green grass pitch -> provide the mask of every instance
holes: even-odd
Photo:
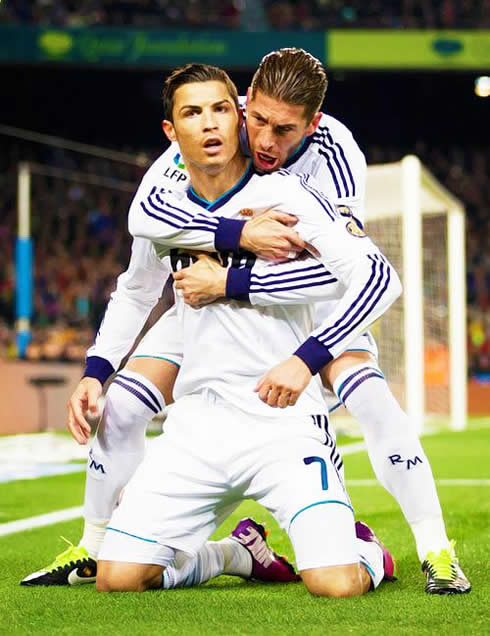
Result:
[[[312,598],[302,584],[278,585],[253,584],[231,577],[220,577],[198,588],[137,594],[98,595],[93,585],[70,588],[23,588],[17,584],[23,576],[51,561],[64,547],[59,534],[78,542],[82,521],[77,520],[0,537],[0,562],[2,566],[0,582],[0,634],[117,634],[138,636],[142,634],[242,634],[448,634],[490,634],[488,603],[490,588],[488,573],[490,538],[490,485],[438,485],[450,538],[456,538],[458,557],[473,586],[471,594],[458,597],[429,597],[423,591],[424,583],[410,531],[393,499],[379,486],[349,486],[357,517],[370,523],[397,557],[400,571],[400,581],[383,585],[375,592],[361,598],[336,600]],[[423,439],[437,479],[490,479],[490,424],[488,420],[461,433],[439,433]],[[84,477],[81,473],[0,484],[0,523],[82,504]],[[269,538],[275,549],[293,558],[292,550],[284,533],[264,510],[252,502],[245,502],[218,532],[215,538],[226,536],[241,517],[251,515],[266,522],[271,531]],[[346,480],[374,478],[366,454],[362,452],[345,456]]]

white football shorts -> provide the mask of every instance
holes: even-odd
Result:
[[[178,367],[182,366],[183,354],[183,339],[182,328],[177,313],[177,306],[175,303],[171,308],[167,310],[151,328],[147,332],[137,346],[130,358],[146,357],[163,359],[174,364]]]
[[[142,339],[131,356],[131,358],[146,357],[162,359],[172,363],[178,367],[182,366],[183,354],[183,337],[181,325],[177,313],[177,305],[170,307],[148,331]],[[372,335],[367,331],[359,336],[349,347],[347,351],[364,351],[370,353],[377,361],[378,357],[378,348]],[[325,393],[329,412],[331,412],[342,404],[332,391],[326,389]]]
[[[269,510],[288,533],[296,553],[298,569],[355,563],[359,560],[356,549],[353,511],[342,480],[342,461],[324,414],[300,418],[251,416],[225,402],[209,390],[206,395],[192,395],[181,398],[170,408],[163,435],[152,442],[142,463],[125,489],[121,502],[111,518],[99,558],[105,560],[168,565],[172,562],[171,548],[175,557],[181,552],[194,555],[221,523],[244,499],[252,498]]]

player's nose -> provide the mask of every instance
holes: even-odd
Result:
[[[260,135],[258,140],[258,144],[261,150],[266,151],[271,151],[274,145],[274,141],[271,135],[265,132]]]
[[[217,120],[213,112],[209,111],[204,111],[203,113],[202,120],[203,130],[207,131],[215,129],[218,127],[217,122]]]

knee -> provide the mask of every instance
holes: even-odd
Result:
[[[96,581],[96,590],[99,592],[142,592],[150,588],[143,579],[131,578],[123,578],[111,575],[99,575],[98,573]]]
[[[311,594],[315,596],[334,598],[343,598],[363,595],[366,590],[361,578],[358,565],[355,566],[336,566],[329,568],[321,568],[314,570],[303,571],[301,574],[303,581]]]
[[[97,576],[96,583],[96,590],[99,592],[143,592],[151,588],[150,584],[141,579],[137,579],[123,580],[119,578],[107,576],[108,577],[101,577]]]
[[[162,568],[158,566],[141,566],[134,564],[121,564],[110,562],[99,562],[96,583],[96,588],[98,592],[142,592],[161,585]]]

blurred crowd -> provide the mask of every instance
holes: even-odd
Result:
[[[0,356],[15,357],[15,347],[12,329],[15,309],[14,252],[16,229],[17,165],[20,158],[76,172],[82,180],[86,174],[99,179],[110,178],[113,188],[33,173],[31,177],[31,232],[35,240],[33,341],[27,354],[30,359],[83,360],[87,346],[93,338],[118,275],[127,265],[131,242],[127,229],[127,213],[133,192],[144,171],[143,168],[97,158],[86,159],[74,153],[48,150],[39,151],[33,145],[14,143],[0,157],[0,181],[2,194],[0,207]]]
[[[112,188],[46,176],[32,175],[32,232],[35,242],[33,341],[29,348],[28,357],[32,359],[81,361],[91,343],[118,275],[127,266],[131,242],[126,227],[128,210],[132,193],[144,172],[144,168],[96,158],[87,158],[64,151],[42,150],[26,143],[10,143],[0,157],[0,312],[0,357],[15,357],[14,310],[15,291],[14,250],[16,227],[16,172],[19,159],[37,161],[86,174],[112,178]],[[488,237],[490,233],[490,192],[488,188],[489,169],[484,150],[465,151],[453,147],[433,149],[419,143],[414,151],[448,189],[464,201],[467,212],[467,249],[468,349],[471,374],[490,374],[490,254],[488,250]],[[369,164],[399,160],[407,149],[369,148],[366,152]]]
[[[490,0],[256,0],[188,0],[184,2],[176,0],[6,0],[0,6],[0,21],[8,23],[71,26],[131,26],[136,28],[239,29],[248,31],[277,30],[302,30],[307,31],[349,27],[362,28],[488,28],[490,24]]]

